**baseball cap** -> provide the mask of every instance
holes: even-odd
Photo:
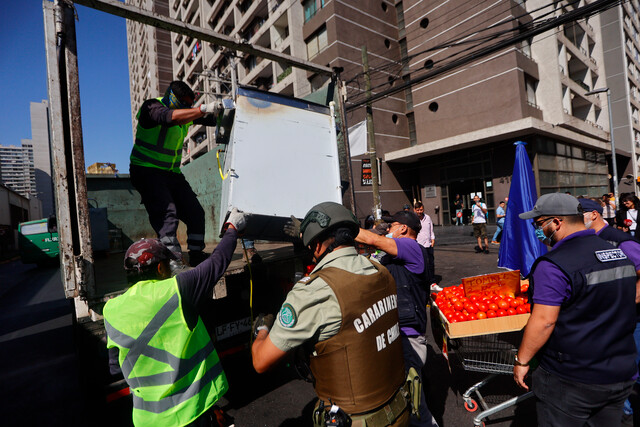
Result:
[[[162,243],[157,239],[151,239],[143,238],[130,246],[126,252],[124,259],[124,268],[127,270],[131,270],[135,269],[140,270],[145,266],[153,265],[167,259],[173,259],[177,261],[178,257]]]
[[[408,211],[398,211],[392,216],[383,216],[382,220],[390,224],[396,222],[406,225],[411,228],[417,233],[419,233],[421,229],[421,225],[420,221],[418,217],[414,212]]]
[[[579,203],[583,208],[584,212],[589,212],[596,211],[600,214],[604,213],[603,212],[603,208],[602,205],[598,202],[594,201],[590,199],[582,198],[584,199],[579,199]]]
[[[562,193],[550,193],[542,196],[538,199],[533,209],[533,210],[519,214],[519,218],[524,219],[530,219],[545,215],[556,215],[560,216],[571,215],[579,215],[584,212],[578,200],[573,196]]]

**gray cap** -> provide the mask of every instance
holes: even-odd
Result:
[[[519,218],[524,219],[529,219],[547,215],[567,216],[574,215],[579,215],[583,214],[583,209],[578,200],[573,196],[562,193],[550,193],[542,196],[538,199],[533,209],[533,210],[519,214]]]

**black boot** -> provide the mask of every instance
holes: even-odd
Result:
[[[189,265],[194,268],[210,256],[206,253],[202,251],[193,250],[195,251],[189,251]]]

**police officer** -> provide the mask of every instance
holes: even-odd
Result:
[[[577,199],[567,194],[554,193],[541,196],[532,210],[519,215],[521,219],[534,219],[533,224],[539,239],[552,248],[548,253],[538,258],[531,269],[530,278],[533,306],[530,318],[525,328],[523,339],[515,359],[514,376],[516,383],[528,390],[524,380],[529,370],[529,364],[534,355],[539,354],[540,366],[533,373],[533,392],[538,398],[537,408],[538,424],[544,426],[620,425],[623,403],[631,392],[636,372],[633,332],[635,324],[635,268],[624,252],[596,236],[594,231],[585,229],[582,208]]]
[[[212,126],[216,126],[216,116],[220,108],[218,103],[203,104],[198,107],[192,108],[195,98],[194,92],[183,81],[173,81],[163,97],[148,100],[143,103],[136,117],[138,121],[135,140],[130,157],[130,175],[132,184],[140,194],[151,224],[159,239],[172,251],[178,255],[177,259],[171,261],[171,268],[177,272],[182,268],[181,258],[182,253],[180,244],[176,236],[179,220],[183,221],[187,227],[187,240],[190,266],[196,266],[207,257],[203,252],[205,228],[204,211],[191,187],[182,174],[180,168],[181,158],[184,140],[192,123]]]
[[[434,277],[430,274],[428,249],[418,243],[417,237],[421,230],[421,221],[416,213],[408,211],[400,211],[389,217],[383,216],[382,220],[389,224],[386,236],[382,236],[367,230],[361,229],[355,241],[383,250],[385,254],[380,260],[381,264],[387,268],[395,280],[398,298],[399,315],[405,370],[413,367],[419,375],[427,359],[427,342],[426,337],[427,315],[426,307],[427,303],[427,289]],[[419,416],[412,414],[410,426],[438,426],[427,406],[424,390],[421,389],[420,395]]]
[[[300,225],[300,232],[304,245],[310,249],[317,264],[310,276],[297,283],[289,293],[273,326],[259,322],[252,350],[254,368],[260,373],[266,371],[292,350],[306,343],[314,347],[310,358],[310,368],[315,378],[315,390],[320,400],[313,417],[316,426],[326,426],[325,416],[331,416],[331,405],[336,405],[345,416],[350,417],[354,426],[408,426],[409,415],[400,335],[395,284],[389,272],[383,267],[358,254],[354,247],[354,240],[359,230],[359,224],[351,212],[338,203],[326,202],[312,207]]]
[[[228,384],[215,348],[199,314],[217,282],[228,266],[235,248],[238,234],[245,228],[245,216],[233,208],[226,224],[227,229],[215,252],[197,267],[172,277],[168,262],[177,256],[157,239],[143,239],[133,244],[126,252],[124,264],[130,283],[136,283],[123,294],[107,302],[103,311],[108,340],[111,373],[116,374],[120,369],[133,394],[133,421],[135,426],[159,426],[212,425],[210,409],[228,389]]]

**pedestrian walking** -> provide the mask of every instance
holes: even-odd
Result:
[[[496,223],[497,227],[496,231],[493,236],[491,244],[499,244],[498,238],[500,238],[504,225],[506,215],[505,206],[505,201],[500,201],[497,209],[496,210]]]
[[[538,426],[620,426],[624,401],[630,394],[637,372],[635,343],[633,337],[635,322],[636,271],[633,264],[620,248],[615,247],[586,229],[583,208],[575,197],[559,193],[550,193],[540,197],[532,210],[518,215],[523,220],[532,219],[537,237],[552,249],[536,260],[529,276],[533,305],[531,316],[525,328],[522,342],[515,357],[514,378],[517,384],[528,390],[525,378],[529,374],[531,360],[539,354],[539,366],[533,373],[533,391],[538,399],[537,408]]]
[[[477,239],[477,245],[475,248],[476,253],[484,252],[485,254],[489,254],[489,246],[486,228],[486,218],[487,208],[485,203],[482,203],[479,196],[475,195],[473,199],[474,203],[472,206],[472,220],[474,237]],[[484,239],[485,244],[483,249],[482,239]]]

